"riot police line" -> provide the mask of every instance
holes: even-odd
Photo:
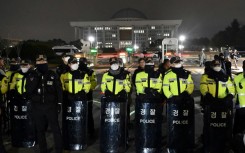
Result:
[[[135,144],[137,153],[158,153],[163,151],[162,140],[162,131],[163,103],[167,101],[167,125],[168,141],[166,147],[170,153],[187,152],[193,152],[195,142],[194,111],[194,100],[191,96],[194,89],[193,81],[189,72],[179,65],[182,61],[178,56],[169,61],[174,66],[163,74],[154,70],[154,65],[151,60],[146,60],[145,69],[137,74],[134,80],[137,94],[135,104]],[[117,153],[126,152],[128,143],[128,130],[127,125],[128,113],[128,99],[131,90],[131,77],[129,73],[120,68],[120,62],[116,59],[110,61],[110,68],[102,77],[101,89],[104,95],[101,99],[101,105],[100,138],[101,140],[100,149],[102,153]],[[78,70],[78,64],[75,58],[69,57],[66,70],[60,75],[63,91],[63,95],[62,117],[63,149],[70,150],[83,150],[87,148],[88,112],[88,104],[87,93],[89,92],[91,84],[88,74]],[[204,129],[203,133],[204,149],[205,153],[212,152],[224,152],[225,147],[232,137],[232,122],[233,114],[232,97],[228,94],[220,99],[217,95],[211,96],[205,92],[203,101],[204,117]],[[10,108],[12,143],[13,147],[33,147],[37,142],[32,114],[31,98],[26,95],[22,88],[20,93],[12,91],[10,101]],[[209,86],[212,83],[209,78],[204,76],[203,85]],[[16,76],[16,80],[15,85],[19,83],[20,78]],[[227,81],[226,85],[230,83],[228,78],[221,81]],[[229,93],[235,92],[232,89],[227,89]],[[52,81],[47,81],[46,84],[52,84]],[[213,79],[216,83],[220,80]],[[210,82],[205,84],[205,80]],[[222,88],[225,85],[221,84]]]

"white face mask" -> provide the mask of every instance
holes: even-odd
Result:
[[[173,66],[176,68],[181,68],[182,66],[182,64],[180,63],[176,64]]]
[[[72,64],[71,67],[72,70],[77,70],[79,66],[79,64]]]
[[[214,67],[213,70],[217,72],[219,72],[221,69],[221,67]]]
[[[112,70],[118,70],[119,66],[118,64],[112,64],[111,67]]]
[[[29,67],[21,67],[21,69],[22,73],[26,73],[29,69]]]

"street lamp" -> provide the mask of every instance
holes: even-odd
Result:
[[[185,42],[186,37],[184,35],[180,35],[179,37],[180,45],[179,46],[180,52],[182,52],[184,47],[183,44],[184,40]]]
[[[181,42],[185,41],[186,37],[184,35],[180,35],[179,39],[180,41]]]
[[[139,49],[139,46],[135,44],[134,47],[135,50]]]
[[[91,45],[90,47],[92,47],[92,45],[95,40],[96,39],[92,36],[89,36],[88,39],[90,41]]]

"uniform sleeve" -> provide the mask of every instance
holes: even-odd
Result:
[[[205,74],[201,76],[200,85],[200,91],[203,96],[206,95],[206,94],[208,91],[207,75]]]
[[[5,94],[7,92],[8,88],[8,78],[6,77],[4,77],[1,82],[1,94]]]
[[[135,82],[137,94],[144,94],[145,92],[144,91],[144,87],[143,87],[140,75],[142,73],[137,73],[135,78]]]
[[[10,85],[10,90],[14,90],[17,82],[16,83],[17,72],[13,77],[12,81]]]
[[[231,93],[234,97],[235,93],[235,87],[233,81],[232,83],[230,76],[227,82],[227,88],[230,95]]]
[[[57,91],[58,104],[61,104],[63,100],[62,87],[62,85],[59,77],[56,73],[55,75],[55,79],[56,77],[55,81],[56,93]]]
[[[66,73],[65,74],[61,74],[60,79],[61,85],[63,92],[65,89],[65,85],[64,80]]]
[[[134,86],[136,86],[135,82],[136,76],[136,71],[135,71],[132,76],[132,82]]]
[[[187,87],[186,91],[190,94],[192,94],[194,90],[194,85],[191,74],[189,74],[187,81]]]
[[[91,85],[89,77],[86,73],[83,80],[83,89],[87,94],[89,92]]]
[[[94,90],[97,85],[97,77],[95,72],[93,72],[90,78],[91,86],[91,90]]]
[[[130,76],[132,75],[128,74],[127,73],[126,78],[124,81],[124,90],[128,93],[129,93],[131,89]]]
[[[171,98],[173,94],[172,93],[169,89],[170,85],[169,78],[169,76],[170,75],[166,74],[163,80],[163,93],[166,97],[167,98]]]
[[[105,73],[102,78],[101,87],[101,91],[104,93],[105,92],[107,88],[106,87],[106,73]]]
[[[241,75],[238,75],[234,77],[234,79],[235,91],[237,94],[237,88],[239,88],[239,83],[241,79],[242,78],[244,78],[239,76]]]

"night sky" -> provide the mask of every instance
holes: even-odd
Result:
[[[114,13],[123,8],[134,8],[144,13],[147,17],[149,19],[169,20],[182,19],[183,21],[179,32],[184,34],[189,38],[209,37],[228,26],[235,17],[243,25],[245,25],[245,0],[88,0],[87,2],[84,0],[0,0],[0,38],[27,39],[32,39],[47,40],[55,38],[60,38],[67,41],[74,41],[74,29],[69,24],[70,21],[92,21],[109,20]]]

